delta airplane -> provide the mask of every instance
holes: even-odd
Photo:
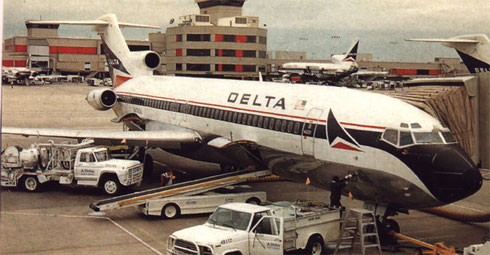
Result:
[[[120,30],[120,26],[149,27],[135,24],[118,23],[115,15],[108,14],[90,22],[61,22],[39,21],[44,24],[63,24],[92,25],[107,47],[107,55],[114,81],[113,89],[100,89],[89,92],[87,102],[97,110],[113,110],[117,116],[113,121],[123,122],[134,131],[115,131],[44,129],[3,127],[2,133],[8,134],[78,138],[92,138],[99,141],[126,142],[158,150],[165,150],[197,160],[235,166],[241,168],[252,165],[256,168],[270,169],[276,174],[303,183],[309,178],[312,185],[328,190],[333,176],[343,177],[349,174],[356,175],[345,188],[344,193],[350,192],[354,198],[365,201],[366,205],[376,209],[382,224],[393,226],[393,220],[385,218],[410,209],[434,207],[454,202],[474,194],[482,186],[482,177],[478,169],[452,136],[450,130],[429,114],[400,100],[379,94],[339,87],[317,86],[302,86],[267,82],[161,76],[153,76],[152,71],[160,65],[159,55],[154,52],[130,52]]]
[[[406,39],[407,41],[422,42],[440,42],[444,46],[454,48],[457,52],[466,66],[470,73],[474,74],[484,72],[490,72],[490,41],[488,37],[484,34],[474,34],[472,35],[464,35],[451,38],[447,39]]]
[[[279,70],[279,73],[288,74],[289,76],[296,75],[302,76],[309,80],[320,81],[337,81],[358,71],[359,66],[356,62],[357,51],[359,42],[359,39],[356,39],[348,51],[342,55],[332,55],[332,63],[319,63],[297,62],[291,62],[283,64]]]

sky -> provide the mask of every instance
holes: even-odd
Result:
[[[355,38],[360,38],[359,53],[372,53],[374,60],[389,61],[430,62],[436,57],[458,57],[454,50],[435,44],[417,43],[404,41],[405,38],[447,38],[459,35],[481,33],[489,36],[490,6],[481,0],[343,0],[247,0],[242,13],[247,16],[259,16],[261,27],[268,28],[268,51],[279,50],[306,51],[310,59],[329,59],[331,54],[346,51]],[[108,13],[115,13],[120,21],[161,26],[163,33],[168,26],[171,19],[178,20],[179,16],[199,13],[199,9],[194,0],[12,0],[3,0],[3,37],[7,38],[17,35],[26,35],[24,20],[91,20]],[[60,36],[75,37],[97,37],[89,28],[66,26],[62,26],[59,31]],[[147,39],[148,30],[128,28],[124,32],[128,39]]]

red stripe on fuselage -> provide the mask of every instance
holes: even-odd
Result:
[[[130,95],[141,96],[152,98],[168,100],[180,102],[185,103],[190,103],[208,106],[218,107],[250,112],[266,114],[278,116],[298,119],[305,120],[318,121],[326,124],[326,120],[319,119],[308,118],[301,116],[297,116],[277,113],[248,109],[236,107],[207,103],[195,101],[191,101],[180,99],[149,95],[129,92],[119,91],[118,93]],[[383,129],[387,129],[384,127],[377,126],[358,124],[352,123],[340,122],[341,124],[362,127],[366,128]]]

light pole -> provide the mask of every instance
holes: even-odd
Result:
[[[331,56],[336,54],[336,47],[335,47],[337,42],[335,41],[341,38],[339,35],[332,35],[331,38],[334,42],[332,43],[333,47],[333,54],[332,52]]]
[[[395,41],[391,41],[388,43],[392,45],[392,59],[394,63],[395,61],[395,46],[399,43]]]

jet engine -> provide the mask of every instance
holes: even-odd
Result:
[[[142,61],[143,65],[148,69],[152,71],[160,66],[161,60],[160,55],[157,53],[153,51],[141,51],[139,52],[131,52],[131,58],[137,61]]]
[[[103,111],[111,109],[115,104],[117,100],[117,96],[116,95],[112,90],[106,89],[96,89],[98,90],[93,90],[89,92],[86,98],[88,102],[94,109]]]

